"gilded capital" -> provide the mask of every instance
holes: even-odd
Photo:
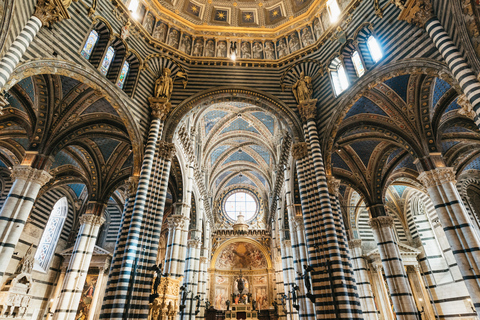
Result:
[[[151,109],[152,109],[152,117],[164,120],[166,119],[170,111],[172,106],[171,105],[166,98],[161,98],[151,97],[147,100],[149,100]]]
[[[425,171],[420,174],[417,178],[426,188],[434,187],[442,185],[447,183],[451,183],[456,184],[455,175],[455,170],[451,167],[444,167],[442,168],[437,168],[429,171]]]
[[[431,0],[409,0],[405,2],[404,0],[394,0],[395,5],[402,10],[398,18],[399,20],[403,20],[411,24],[417,25],[419,27],[423,28],[428,21],[434,18],[433,8]]]
[[[373,229],[381,229],[391,227],[389,228],[393,227],[394,221],[394,220],[392,217],[388,216],[381,216],[374,218],[370,219],[368,223],[372,228]]]
[[[159,149],[158,155],[164,159],[168,161],[171,161],[175,154],[175,147],[173,143],[169,143],[164,141],[161,141],[160,140],[158,149]]]
[[[338,196],[340,184],[340,180],[337,179],[333,176],[327,176],[327,181],[328,189],[330,193],[336,196]]]
[[[72,1],[50,0],[37,0],[37,4],[33,15],[41,21],[43,26],[50,27],[55,23],[65,19],[70,19],[67,9],[71,2]]]
[[[299,160],[302,159],[307,156],[308,152],[307,142],[300,142],[292,145],[292,155],[295,160]]]
[[[84,215],[80,216],[79,221],[81,225],[86,224],[88,224],[96,226],[100,226],[105,222],[105,218],[103,216],[99,216],[92,214],[82,214]]]
[[[297,107],[298,107],[299,112],[304,122],[308,122],[310,120],[315,120],[316,116],[316,105],[317,99],[308,99],[310,100],[305,100],[300,102]]]
[[[197,239],[191,239],[187,241],[188,247],[195,248],[199,249],[201,246],[201,241]]]
[[[13,167],[11,176],[13,180],[19,179],[39,184],[41,186],[45,185],[52,177],[47,171],[36,169],[29,166],[23,165],[17,165]]]

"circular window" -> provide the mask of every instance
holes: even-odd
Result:
[[[228,217],[233,220],[237,220],[237,217],[240,213],[244,215],[246,221],[247,221],[253,218],[257,212],[257,203],[253,196],[245,192],[241,191],[240,192],[236,192],[232,194],[226,199],[225,204],[225,211]]]

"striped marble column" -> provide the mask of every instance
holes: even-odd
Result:
[[[349,242],[349,246],[351,254],[352,264],[353,262],[353,268],[356,280],[357,289],[359,296],[360,303],[362,308],[363,316],[365,320],[378,320],[378,312],[375,305],[374,296],[367,268],[367,263],[364,258],[361,246],[361,239],[354,239]]]
[[[14,181],[9,193],[0,212],[0,283],[2,283],[3,276],[7,269],[14,251],[37,196],[42,186],[51,179],[51,175],[46,171],[37,169],[24,165],[18,165],[13,167],[12,174]]]
[[[105,221],[103,216],[106,208],[106,204],[93,202],[87,203],[87,211],[79,218],[80,226],[70,261],[66,271],[63,285],[53,319],[56,320],[74,320],[81,297],[97,237],[100,227]]]
[[[437,213],[439,219],[451,248],[460,271],[476,311],[480,316],[480,241],[456,187],[455,174],[453,168],[448,167],[444,167],[422,172],[418,178],[427,189],[428,193]]]
[[[186,239],[184,239],[184,233],[188,232],[189,217],[188,218],[180,214],[175,214],[168,218],[169,228],[169,234],[167,246],[169,254],[165,261],[165,269],[168,276],[178,278],[183,276],[184,268],[183,268],[185,261],[181,256],[184,248],[186,249],[187,243]],[[187,204],[181,203],[176,203],[175,205],[180,207],[187,206]]]
[[[200,270],[198,284],[199,284],[198,293],[200,296],[201,302],[201,306],[199,314],[197,314],[196,318],[201,319],[205,318],[205,300],[209,298],[208,297],[206,293],[207,281],[208,258],[206,257],[204,252],[204,255],[200,256],[199,261],[199,266]],[[205,252],[205,248],[200,249]]]
[[[480,128],[480,83],[477,78],[475,73],[470,67],[438,19],[434,16],[433,9],[432,0],[423,0],[421,6],[417,6],[417,1],[411,0],[401,6],[402,11],[398,20],[403,20],[421,27],[425,28],[428,34],[444,59],[453,75],[460,85],[463,92],[472,106],[475,113],[475,122]],[[399,5],[402,2],[398,1]]]
[[[60,0],[37,0],[37,5],[34,13],[20,33],[15,39],[0,61],[0,91],[1,91],[15,69],[26,50],[34,39],[42,26],[50,27],[54,23],[70,17],[66,9],[62,4]]]
[[[148,297],[150,293],[153,276],[151,268],[156,261],[156,257],[163,218],[163,213],[166,197],[171,160],[175,152],[175,145],[160,140],[163,130],[165,120],[171,108],[171,104],[164,99],[158,98],[150,98],[150,103],[152,110],[152,118],[143,161],[131,215],[125,215],[131,217],[129,222],[125,221],[124,225],[128,226],[127,236],[118,244],[124,248],[117,251],[117,255],[114,259],[117,271],[110,275],[110,285],[105,296],[102,307],[101,319],[143,319],[148,317]],[[121,257],[121,264],[116,260]]]
[[[395,312],[398,320],[420,320],[418,317],[418,312],[401,257],[399,248],[395,238],[393,227],[394,219],[386,215],[380,216],[376,213],[384,213],[383,203],[378,205],[369,207],[370,215],[376,217],[369,220],[369,224],[372,228],[373,232],[379,251],[393,304],[395,308]]]
[[[185,310],[184,317],[185,320],[191,320],[195,319],[195,315],[196,301],[194,299],[197,295],[199,291],[199,278],[200,271],[199,266],[201,241],[197,239],[191,239],[187,241],[187,249],[186,266],[184,271],[185,275],[184,285],[193,293],[188,297]]]

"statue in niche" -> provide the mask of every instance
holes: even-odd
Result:
[[[212,40],[207,40],[205,47],[205,56],[208,57],[214,57],[215,48],[214,41]]]
[[[221,41],[218,43],[217,52],[217,57],[226,57],[227,50],[227,46],[225,41]]]
[[[177,47],[178,43],[178,37],[179,35],[177,30],[173,29],[172,29],[169,35],[169,39],[168,44],[169,45],[175,48]]]
[[[304,47],[305,47],[314,43],[313,35],[308,27],[305,27],[302,31],[302,40]]]
[[[255,42],[252,49],[253,53],[253,58],[256,59],[262,59],[262,44],[259,42]]]
[[[298,79],[296,83],[293,85],[292,90],[296,99],[297,103],[300,103],[307,100],[310,100],[313,94],[313,91],[312,78],[308,76],[305,76],[304,72],[302,71],[300,75],[300,79]]]
[[[290,52],[294,52],[300,49],[300,43],[297,34],[293,33],[295,34],[292,34],[289,42],[290,50]]]
[[[271,42],[266,42],[265,45],[265,58],[269,60],[273,60],[275,59],[274,44]]]
[[[195,42],[193,52],[193,56],[202,56],[203,50],[203,40],[201,39],[197,39]]]
[[[285,39],[281,38],[277,45],[278,58],[282,58],[284,56],[288,54],[288,49],[286,45]]]
[[[320,37],[323,31],[319,20],[318,18],[316,21],[315,19],[314,26],[314,30],[317,40],[321,38]]]
[[[191,38],[188,36],[184,36],[182,42],[180,46],[180,50],[188,54],[190,53],[191,45]]]
[[[162,23],[161,24],[157,24],[157,26],[152,36],[153,36],[153,38],[157,39],[163,42],[165,41],[165,39],[167,31],[167,25]]]
[[[246,42],[243,42],[241,46],[241,48],[242,58],[249,59],[251,58],[251,54],[250,52],[251,50],[250,43]]]

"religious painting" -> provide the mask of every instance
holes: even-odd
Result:
[[[244,41],[242,41],[240,49],[241,53],[241,58],[246,59],[251,59],[251,46],[250,42]]]
[[[216,310],[226,310],[226,302],[228,299],[228,289],[225,287],[216,287],[215,291],[214,302],[214,306]]]
[[[216,276],[216,283],[219,284],[226,284],[228,280],[225,276]]]
[[[254,59],[263,59],[263,45],[261,42],[257,41],[256,40],[253,44],[252,48],[253,56]]]
[[[256,306],[257,310],[265,310],[269,308],[268,299],[268,294],[267,287],[265,286],[257,286],[254,291],[256,303]]]
[[[271,41],[266,41],[264,47],[264,53],[265,59],[271,60],[275,60],[275,46],[273,42]]]
[[[247,268],[258,269],[263,269],[267,267],[267,263],[266,259],[262,253],[257,247],[252,244],[244,242],[237,242],[229,245],[221,252],[217,259],[216,264],[216,268],[221,269],[227,270],[232,269],[243,269]]]
[[[301,31],[301,36],[302,42],[304,47],[308,46],[314,43],[315,42],[310,26],[306,25]]]
[[[152,12],[148,12],[146,15],[146,16],[143,23],[144,28],[146,29],[149,34],[152,33],[155,22],[155,18]]]
[[[292,53],[300,49],[301,47],[301,46],[298,35],[296,32],[292,33],[293,34],[288,35],[289,48],[291,53]]]
[[[265,284],[267,283],[267,279],[266,276],[254,276],[253,278],[253,282],[255,285],[260,284]]]
[[[152,37],[161,41],[161,42],[165,42],[166,40],[166,38],[168,26],[160,21],[158,21],[153,32]]]
[[[214,57],[215,55],[215,41],[212,39],[207,39],[205,43],[205,57]]]
[[[277,52],[277,56],[279,59],[289,54],[289,50],[287,46],[287,43],[285,38],[281,38],[277,41],[276,48]]]
[[[204,40],[201,36],[200,38],[196,38],[193,47],[193,56],[199,56],[197,57],[203,56],[204,42]]]
[[[227,42],[223,40],[217,43],[217,57],[227,57]]]
[[[177,29],[172,28],[169,32],[167,42],[168,45],[175,48],[178,48],[180,33]]]
[[[88,316],[93,299],[94,294],[97,283],[98,275],[92,275],[88,274],[86,278],[83,290],[82,290],[80,302],[78,307],[76,317],[75,315],[75,320],[86,320]],[[94,312],[94,310],[91,311]]]
[[[243,285],[244,287],[242,291],[242,294],[245,294],[249,292],[249,284],[246,278],[242,277],[241,280],[243,281]],[[235,294],[239,294],[240,293],[238,287],[238,283],[240,280],[240,278],[236,278],[234,282],[234,286],[233,290]]]
[[[314,33],[317,41],[318,41],[323,33],[323,31],[320,19],[319,18],[315,18],[313,24]]]
[[[186,54],[190,54],[192,45],[192,39],[190,35],[184,34],[182,38],[182,39],[180,46],[180,50],[186,53]]]

